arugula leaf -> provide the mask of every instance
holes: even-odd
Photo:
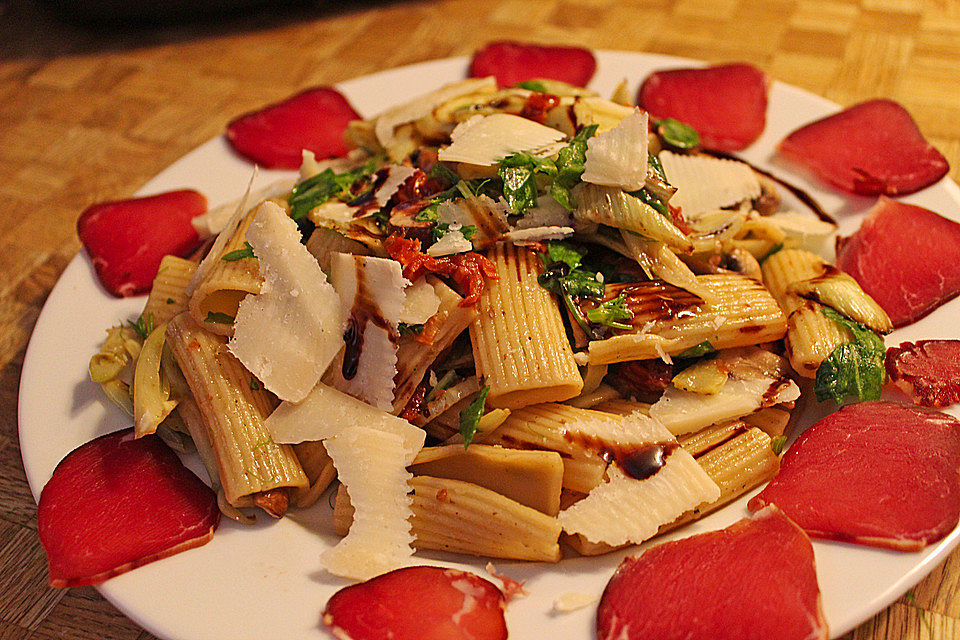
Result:
[[[484,412],[486,398],[490,388],[488,384],[482,389],[474,400],[465,408],[460,413],[460,433],[464,439],[464,449],[468,447],[475,435],[478,424]]]
[[[682,150],[687,150],[696,148],[700,142],[699,134],[693,127],[672,118],[667,118],[657,122],[655,126],[657,132],[661,139],[668,145],[674,148]]]
[[[460,228],[460,231],[464,238],[471,242],[476,235],[477,229],[475,225],[468,225]]]
[[[459,379],[455,369],[450,369],[443,375],[424,397],[424,405],[430,402],[443,391],[454,384]]]
[[[154,320],[152,314],[140,315],[136,321],[126,321],[141,340],[145,340],[154,329]]]
[[[660,180],[664,182],[668,182],[666,178],[664,169],[658,156],[648,152],[648,167],[652,168]]]
[[[288,202],[291,208],[290,217],[296,220],[303,218],[313,209],[331,199],[354,200],[349,188],[359,180],[376,172],[384,163],[384,159],[380,157],[373,157],[361,166],[338,174],[329,168],[297,184],[289,197]]]
[[[235,320],[235,318],[225,313],[208,311],[205,321],[209,323],[232,324]]]
[[[628,330],[634,328],[630,325],[619,321],[623,320],[629,320],[634,317],[633,312],[625,306],[627,292],[623,291],[615,298],[601,303],[598,307],[586,311],[586,317],[590,322],[614,328]]]
[[[586,252],[567,242],[561,241],[549,241],[547,244],[547,255],[549,263],[562,262],[566,264],[571,270],[578,268],[582,260],[586,254]]]
[[[597,279],[596,273],[579,267],[586,252],[568,243],[561,241],[549,241],[547,245],[546,257],[540,255],[546,269],[538,277],[538,283],[544,288],[560,297],[571,314],[584,331],[593,336],[593,334],[587,320],[580,311],[574,300],[574,296],[581,297],[600,298],[603,294],[605,285]]]
[[[716,348],[707,340],[687,349],[676,356],[678,359],[688,359],[697,358],[716,352]]]
[[[575,269],[563,278],[563,285],[565,292],[573,296],[597,298],[602,296],[604,292],[604,285],[596,278],[596,274],[582,269]]]
[[[520,81],[513,86],[521,88],[540,93],[547,93],[547,88],[541,82],[533,80]]]
[[[588,125],[580,130],[567,146],[559,151],[556,166],[557,172],[551,187],[551,195],[556,201],[569,210],[575,209],[570,198],[570,190],[580,183],[584,168],[587,140],[596,133],[598,125]]]
[[[420,222],[436,222],[438,219],[438,212],[439,202],[432,202],[414,215],[414,220]]]
[[[447,166],[440,162],[436,162],[433,166],[428,174],[429,177],[440,180],[452,186],[457,184],[461,180],[458,174]]]
[[[819,402],[831,397],[839,405],[849,395],[861,400],[875,400],[880,398],[881,387],[885,380],[885,347],[881,338],[865,326],[849,319],[830,308],[824,307],[822,311],[830,319],[853,332],[853,341],[841,344],[822,362],[817,371],[814,389]]]
[[[518,153],[507,157],[500,161],[498,173],[503,182],[503,195],[514,214],[522,215],[536,204],[538,189],[536,178],[536,173],[541,173],[551,176],[555,176],[557,172],[556,165],[549,159],[538,158],[527,153]]]
[[[669,215],[668,207],[654,195],[649,192],[646,188],[641,188],[641,189],[628,193],[637,198],[663,215]]]
[[[244,241],[244,247],[227,253],[222,256],[221,260],[229,262],[237,261],[242,259],[255,257],[252,246],[248,242]]]

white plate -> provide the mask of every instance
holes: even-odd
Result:
[[[245,528],[225,519],[211,543],[111,579],[98,588],[107,599],[151,633],[170,640],[304,640],[329,638],[319,618],[327,598],[346,582],[324,573],[317,560],[323,550],[336,542],[326,499],[318,507],[306,513],[294,512],[277,523],[261,516],[259,525]],[[140,314],[143,299],[116,300],[99,287],[86,254],[79,255],[70,263],[50,296],[38,320],[24,363],[19,398],[20,441],[26,476],[36,497],[61,457],[95,436],[129,426],[129,420],[109,405],[87,375],[88,358],[98,349],[107,327]],[[841,635],[888,605],[922,578],[958,544],[960,529],[921,553],[900,553],[833,542],[813,542],[826,617],[833,635]],[[569,592],[599,595],[624,552],[601,557],[569,559],[555,565],[499,561],[498,569],[525,581],[529,596],[510,603],[506,616],[512,639],[586,640],[593,637],[594,605],[564,615],[550,612],[556,597]],[[232,155],[222,137],[198,147],[143,187],[143,195],[183,187],[198,188],[214,205],[240,196],[249,177],[252,165]],[[396,102],[464,77],[467,61],[459,57],[390,70],[343,83],[340,88],[364,116],[369,116]],[[788,171],[772,159],[774,145],[793,128],[837,109],[832,102],[775,81],[771,88],[766,131],[742,156],[783,175]],[[631,81],[631,92],[651,70],[698,63],[664,56],[622,52],[598,52],[599,68],[591,86],[607,96],[623,77]],[[919,338],[958,337],[955,322],[960,299],[887,338],[888,345]],[[828,211],[841,211],[841,230],[850,233],[873,200],[846,196],[822,189],[795,174],[791,178],[819,198]],[[904,200],[925,206],[950,217],[960,218],[960,189],[946,180]],[[745,498],[666,538],[675,538],[726,526],[746,515]],[[423,562],[464,567],[482,573],[486,561],[442,554],[417,554]],[[800,425],[802,429],[834,407],[808,402]],[[277,172],[261,172],[257,183],[267,184]]]

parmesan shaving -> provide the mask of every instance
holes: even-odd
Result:
[[[641,480],[626,475],[619,465],[611,464],[607,470],[608,481],[597,486],[586,497],[560,512],[558,518],[565,532],[582,535],[589,541],[617,546],[629,543],[639,543],[655,535],[660,526],[672,522],[685,512],[705,502],[713,502],[721,496],[719,488],[687,451],[678,446],[674,437],[661,423],[639,412],[614,420],[593,420],[577,422],[568,426],[567,432],[574,431],[579,437],[617,443],[618,447],[647,444],[674,444],[662,466],[653,475]]]
[[[315,385],[342,345],[344,315],[340,300],[315,259],[300,242],[300,233],[296,224],[278,204],[268,201],[261,204],[247,233],[247,239],[259,261],[259,266],[264,282],[259,294],[248,296],[240,303],[236,319],[234,336],[229,343],[229,349],[267,388],[281,399],[295,402],[303,399]]]
[[[355,362],[345,367],[338,367],[334,374],[334,386],[385,411],[391,410],[394,397],[394,378],[397,372],[397,329],[404,302],[404,288],[410,284],[403,276],[400,263],[390,259],[336,253],[331,256],[331,280],[343,304],[343,308],[349,310],[348,330],[358,333],[358,353],[351,352],[349,346],[344,356],[345,360],[356,358]]]
[[[536,206],[532,208],[521,218],[517,222],[516,227],[522,229],[541,227],[570,227],[573,223],[573,215],[550,195],[545,195],[537,197]]]
[[[463,235],[461,228],[457,225],[458,228],[451,227],[441,238],[426,250],[427,255],[434,257],[440,257],[469,251],[473,249],[472,243]]]
[[[404,566],[413,554],[411,526],[409,520],[413,516],[407,482],[413,477],[405,468],[406,460],[412,459],[400,435],[354,425],[323,443],[334,464],[340,481],[346,488],[355,511],[349,532],[337,545],[323,553],[320,560],[327,570],[336,575],[361,580]]]
[[[282,402],[266,420],[264,424],[274,442],[281,444],[295,444],[306,441],[322,441],[336,436],[352,426],[358,425],[400,436],[403,441],[404,450],[413,454],[403,462],[408,465],[424,443],[425,432],[403,419],[385,412],[320,382],[301,403]]]
[[[636,108],[633,113],[626,117],[614,128],[606,132],[598,134],[588,140],[582,181],[595,184],[619,187],[626,191],[634,191],[643,187],[646,181],[648,157],[648,114]]]
[[[676,154],[669,151],[662,151],[659,155],[667,181],[678,189],[669,201],[671,205],[681,208],[685,217],[689,219],[698,217],[702,213],[732,206],[741,202],[759,197],[761,193],[761,187],[756,174],[747,164],[733,160],[717,158],[705,155]]]
[[[286,179],[276,181],[264,187],[251,192],[245,199],[234,200],[211,209],[205,214],[194,217],[191,222],[200,237],[204,238],[220,233],[226,228],[232,217],[238,210],[242,211],[240,219],[261,202],[268,199],[284,196],[290,192],[295,183],[293,179]]]
[[[423,324],[437,313],[441,302],[433,285],[425,279],[420,279],[405,289],[404,304],[398,321],[409,325]]]
[[[562,132],[521,117],[509,114],[499,113],[487,116],[477,115],[458,125],[451,134],[452,143],[439,151],[439,160],[459,162],[480,166],[492,166],[505,157],[520,152],[529,152],[533,154],[546,156],[556,152],[562,145],[556,145],[565,136]]]
[[[573,227],[566,227],[548,226],[514,230],[504,234],[504,239],[515,244],[520,244],[551,240],[558,240],[573,235],[574,231]]]

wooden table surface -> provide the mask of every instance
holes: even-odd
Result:
[[[148,179],[192,148],[221,132],[231,117],[311,85],[333,83],[382,69],[433,58],[469,53],[490,39],[509,38],[671,54],[713,61],[745,60],[784,80],[846,105],[871,97],[889,97],[907,106],[924,133],[950,160],[953,180],[960,175],[960,4],[946,0],[496,0],[441,0],[429,2],[339,2],[255,12],[197,24],[131,28],[82,27],[61,22],[27,2],[0,1],[0,368],[0,639],[151,639],[90,588],[55,590],[46,587],[45,558],[36,533],[36,508],[23,475],[17,436],[16,401],[25,348],[39,312],[56,279],[80,248],[74,230],[78,212],[93,202],[131,195]],[[960,637],[960,550],[905,596],[844,638],[862,640],[943,639]]]

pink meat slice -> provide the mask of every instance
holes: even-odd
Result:
[[[889,379],[918,405],[941,408],[960,402],[960,340],[921,340],[916,343],[906,342],[887,350],[885,365]]]
[[[323,613],[323,621],[337,637],[355,640],[505,640],[507,636],[503,594],[494,584],[472,573],[432,566],[418,566],[395,570],[340,590],[330,598]]]
[[[902,203],[881,196],[878,202],[868,213],[857,232],[848,238],[839,240],[837,250],[837,266],[855,278],[864,290],[886,311],[895,328],[912,323],[960,293],[960,224],[921,207]]]
[[[925,139],[910,114],[898,103],[885,99],[875,99],[861,103],[830,116],[806,125],[788,135],[779,145],[780,152],[812,170],[820,178],[845,191],[863,195],[903,195],[919,190],[937,181],[948,172],[949,166],[945,157]]]
[[[780,472],[747,506],[754,511],[774,503],[811,536],[906,551],[918,550],[948,534],[957,524],[960,517],[960,421],[941,412],[905,404],[877,401],[850,405],[821,420],[805,431],[783,457]]]
[[[776,508],[767,508],[722,530],[705,533],[652,547],[638,557],[625,559],[606,586],[597,613],[597,627],[599,640],[680,640],[705,639],[742,640],[812,640],[828,637],[815,570],[813,550],[809,540],[801,529]]]
[[[703,68],[690,68],[659,71],[648,76],[641,85],[637,99],[638,105],[656,119],[672,118],[690,125],[699,132],[703,148],[716,151],[734,151],[744,149],[756,140],[764,131],[769,80],[760,69],[745,63],[735,63]]]
[[[344,135],[349,122],[360,117],[340,91],[330,87],[315,87],[301,92],[282,101],[240,116],[229,123],[225,134],[228,141],[237,153],[266,168],[287,169],[298,169],[301,163],[303,150],[312,151],[318,159],[345,156],[349,150]]]
[[[594,74],[597,66],[595,57],[591,51],[582,47],[546,46],[510,41],[495,41],[475,52],[470,64],[469,75],[473,77],[495,76],[499,86],[510,86],[523,81],[538,78],[559,80],[577,86],[586,86]]]
[[[38,533],[48,558],[50,586],[65,587],[95,584],[140,566],[204,544],[212,538],[220,517],[215,493],[181,463],[177,455],[155,435],[134,439],[133,429],[126,429],[100,437],[77,448],[61,461],[41,493],[38,509]]]

